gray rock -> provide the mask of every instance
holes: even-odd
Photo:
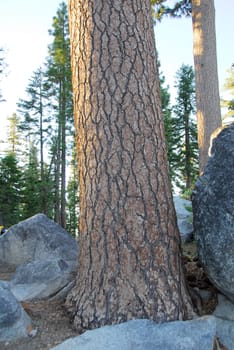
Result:
[[[10,283],[10,287],[12,292],[18,301],[23,301],[27,300],[51,298],[56,299],[65,297],[73,285],[73,282],[75,278],[72,268],[68,263],[61,259],[54,260],[45,260],[35,261],[31,263],[20,265],[17,269],[15,274],[12,279]]]
[[[212,297],[212,292],[210,290],[200,289],[196,287],[192,289],[199,294],[202,301],[203,302],[208,302]]]
[[[187,200],[184,199],[179,196],[173,196],[173,199],[177,217],[177,223],[178,227],[181,237],[182,241],[187,242],[191,240],[193,235],[192,214],[187,208],[192,207],[191,201]]]
[[[27,336],[32,329],[31,325],[31,321],[29,317],[23,309],[19,302],[15,298],[11,292],[9,288],[7,283],[0,282],[0,342],[7,341],[12,341]]]
[[[234,123],[228,127],[223,129],[213,141],[211,151],[211,155],[203,174],[196,183],[192,197],[194,233],[198,243],[198,251],[199,257],[210,279],[217,288],[231,300],[234,301],[234,256],[233,252],[234,242],[234,151]]]
[[[234,350],[234,304],[227,299],[224,295],[218,294],[218,303],[215,310],[213,314],[217,319],[217,335],[222,344],[226,346],[229,350]]]
[[[217,327],[216,325],[217,331],[217,336],[220,342],[229,350],[234,350],[234,322],[217,318],[216,321]]]
[[[2,280],[0,280],[0,285],[1,287],[6,289],[10,289],[10,285],[8,281]]]
[[[71,237],[62,227],[51,220],[43,214],[38,214],[13,226],[8,230],[7,234],[0,236],[0,265],[4,265],[7,269],[12,268],[16,268],[17,266],[37,260],[54,259],[62,259],[73,264],[75,270],[77,266],[78,246],[76,240]]]
[[[67,340],[61,344],[53,348],[53,350],[68,350],[72,349],[81,350],[101,350],[105,349],[112,350],[130,350],[134,349],[141,350],[196,350],[200,349],[205,350],[213,350],[213,344],[216,332],[216,318],[211,316],[212,317],[204,317],[194,320],[185,322],[181,321],[170,322],[162,324],[157,324],[148,320],[133,320],[118,325],[108,326],[86,332],[80,336],[73,338]]]
[[[218,294],[218,303],[213,313],[213,315],[222,319],[228,320],[234,322],[234,304],[231,302],[224,296],[220,294]]]

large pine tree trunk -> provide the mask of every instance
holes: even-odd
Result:
[[[222,125],[221,116],[219,90],[217,66],[216,40],[215,27],[215,15],[214,0],[192,0],[193,41],[194,61],[195,70],[196,92],[197,121],[198,127],[199,164],[200,173],[202,173],[207,162],[211,134]]]
[[[79,156],[80,186],[80,240],[78,273],[76,285],[67,298],[66,305],[73,315],[75,326],[80,330],[123,321],[134,318],[147,318],[159,321],[166,321],[187,318],[192,308],[187,293],[180,260],[180,241],[170,187],[163,126],[159,97],[159,88],[150,1],[128,0],[105,1],[69,0],[75,118]]]

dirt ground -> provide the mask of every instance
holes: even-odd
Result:
[[[77,335],[70,322],[69,317],[64,307],[64,300],[60,301],[44,301],[26,302],[22,303],[25,310],[31,318],[33,330],[36,330],[36,336],[24,338],[13,342],[0,342],[0,350],[48,350],[61,343],[66,339]],[[211,291],[211,298],[205,303],[201,303],[198,296],[195,295],[194,299],[198,312],[202,315],[211,313],[215,308],[217,301],[217,294],[215,288],[211,285],[199,263],[196,256],[196,245],[194,242],[183,245],[184,258],[183,258],[187,279],[190,286]],[[0,271],[0,280],[9,280],[12,274],[8,272]]]
[[[65,310],[63,305],[63,301],[39,301],[35,302],[28,302],[22,303],[23,307],[30,317],[32,321],[32,329],[36,331],[36,335],[32,337],[23,338],[14,342],[0,342],[0,349],[15,350],[48,350],[57,345],[61,343],[66,339],[77,335],[73,329]]]
[[[25,310],[32,320],[32,333],[36,332],[35,336],[31,336],[12,342],[0,342],[0,350],[48,350],[61,343],[68,338],[76,336],[77,334],[73,328],[68,315],[64,307],[64,300],[54,301],[42,300],[44,301],[23,302],[22,305]],[[12,271],[4,272],[2,268],[0,270],[0,280],[10,280],[13,273]]]

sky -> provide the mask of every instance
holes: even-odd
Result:
[[[1,129],[6,123],[6,118],[12,115],[16,110],[16,104],[20,98],[24,98],[25,90],[32,75],[45,61],[45,59],[48,55],[48,46],[52,41],[52,37],[48,34],[48,30],[52,28],[53,17],[55,16],[61,0],[0,0],[0,47],[6,49],[5,60],[8,65],[8,74],[0,84],[3,97],[7,102],[0,103],[0,121]]]
[[[24,98],[25,90],[32,75],[43,63],[48,53],[48,46],[52,40],[47,31],[52,28],[52,20],[62,0],[0,0],[0,46],[6,50],[6,62],[8,65],[8,74],[0,84],[3,96],[6,102],[0,103],[0,131],[6,124],[6,119],[16,111],[17,107],[16,105],[20,98]],[[173,100],[175,93],[174,87],[176,71],[180,68],[183,63],[193,65],[192,38],[192,22],[191,18],[176,19],[166,18],[155,27],[156,45],[158,51],[161,64],[161,69],[171,90],[172,100]],[[216,16],[216,30],[217,48],[218,68],[220,88],[220,93],[222,97],[222,88],[229,68],[234,61],[234,44],[232,43],[233,29],[234,1],[230,0],[215,0]]]

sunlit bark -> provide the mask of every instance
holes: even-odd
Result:
[[[216,39],[215,28],[215,15],[214,0],[192,0],[193,41],[196,88],[197,117],[198,129],[199,161],[200,174],[202,173],[207,162],[211,135],[215,130],[221,126],[221,117],[220,102],[218,78],[217,67]]]
[[[190,299],[187,293],[180,258],[180,241],[170,187],[166,155],[164,131],[160,107],[158,74],[156,60],[150,1],[140,0],[91,1],[83,0],[69,0],[71,46],[75,118],[79,159],[80,183],[80,240],[78,272],[76,285],[67,298],[66,305],[72,314],[75,327],[80,330],[97,327],[106,324],[118,323],[135,318],[147,318],[162,322],[172,320],[188,318],[191,310]]]

